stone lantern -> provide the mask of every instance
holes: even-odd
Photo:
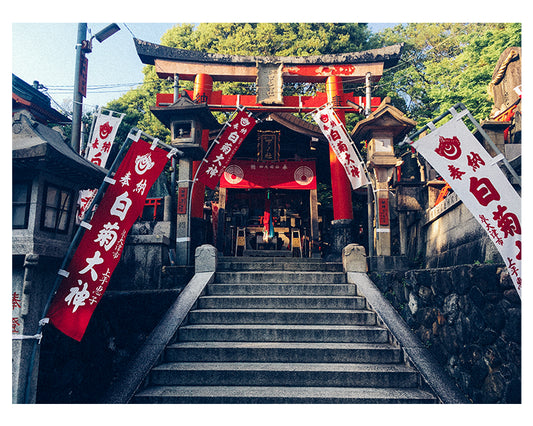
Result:
[[[198,166],[198,161],[202,160],[206,152],[202,144],[202,136],[205,131],[222,127],[211,112],[206,103],[198,103],[193,101],[185,94],[178,98],[176,102],[168,106],[151,107],[151,111],[171,132],[171,144],[185,154],[179,159],[178,168],[178,176],[177,201],[172,203],[177,206],[177,218],[171,232],[171,238],[175,237],[176,245],[176,262],[179,266],[188,264],[190,259],[189,253],[197,245],[201,244],[202,236],[195,238],[199,241],[192,241],[191,235],[191,229],[198,230],[204,227],[199,223],[189,223],[189,221],[200,221],[204,219],[191,217],[189,199],[192,189],[194,169]],[[173,172],[173,186],[175,177]],[[172,196],[176,195],[173,189]],[[203,206],[204,200],[200,200]]]
[[[406,134],[415,127],[416,122],[408,118],[399,110],[391,104],[390,98],[386,97],[378,108],[366,118],[358,123],[352,132],[352,138],[355,142],[363,140],[368,141],[367,150],[367,166],[374,184],[376,207],[377,211],[374,211],[374,240],[375,256],[391,256],[390,218],[389,205],[389,183],[393,175],[395,168],[401,164],[401,160],[394,155],[394,142],[401,141]]]

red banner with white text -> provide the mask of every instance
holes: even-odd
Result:
[[[220,187],[225,188],[260,189],[265,188],[288,189],[299,189],[308,190],[317,189],[315,163],[312,161],[291,161],[269,162],[246,161],[233,161],[225,170],[220,181]]]
[[[222,175],[237,151],[246,137],[254,127],[257,122],[255,118],[245,110],[239,110],[235,116],[225,128],[222,134],[214,142],[215,145],[207,157],[202,164],[198,174],[198,180],[212,189],[216,188]]]
[[[141,213],[149,190],[162,171],[168,160],[168,152],[140,139],[132,143],[114,176],[114,182],[110,184],[89,224],[82,223],[86,230],[70,263],[67,271],[59,271],[64,277],[53,300],[47,316],[52,324],[66,335],[78,341],[82,339],[93,312],[104,293],[114,270],[120,259],[128,232]]]

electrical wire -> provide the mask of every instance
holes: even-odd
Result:
[[[87,90],[89,94],[123,93],[128,91],[141,90],[140,86],[147,83],[160,83],[164,81],[160,79],[150,79],[142,82],[120,83],[111,83],[95,85],[88,85]],[[404,60],[400,60],[399,63],[383,71],[383,74],[388,74],[396,70],[401,67],[406,67],[421,63],[425,65],[433,61],[429,59],[426,61],[421,61],[416,58],[416,54],[414,53]],[[52,85],[45,88],[58,94],[69,93],[73,90],[73,85]],[[464,34],[455,34],[430,47],[430,48],[424,51],[425,55],[445,43],[455,39]],[[362,81],[360,77],[343,77],[343,83],[347,85],[351,83]],[[386,83],[374,84],[373,89],[391,87],[395,83],[392,81]],[[349,89],[349,91],[354,92],[365,89],[365,85],[359,85]],[[123,24],[134,38],[137,38],[130,28],[125,23]],[[59,104],[47,92],[46,94],[58,107],[62,109]]]

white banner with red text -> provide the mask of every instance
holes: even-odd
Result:
[[[212,189],[216,188],[222,175],[228,166],[231,160],[241,145],[243,141],[258,122],[249,112],[244,109],[239,109],[233,119],[227,124],[222,133],[213,143],[215,144],[206,159],[204,159],[198,171],[198,180],[207,186]]]
[[[117,131],[125,114],[121,114],[117,117],[112,114],[119,114],[108,109],[106,114],[100,108],[95,119],[91,136],[86,148],[86,153],[85,158],[94,164],[105,168]],[[78,207],[76,222],[78,224],[82,221],[88,207],[95,196],[97,191],[96,189],[86,189],[79,192]]]
[[[521,295],[521,226],[520,222],[521,210],[521,198],[497,164],[498,158],[491,157],[466,126],[459,115],[412,144],[412,145],[445,180],[488,234],[503,258],[518,294]]]
[[[120,259],[128,232],[141,213],[149,190],[162,171],[168,160],[168,152],[154,145],[140,139],[131,145],[112,179],[108,180],[110,184],[96,210],[90,224],[84,222],[80,223],[86,230],[69,264],[67,271],[59,271],[64,277],[54,297],[48,313],[49,321],[63,333],[78,341],[82,339],[93,312],[101,299],[109,283],[112,274]]]
[[[344,125],[335,112],[331,105],[327,104],[320,108],[312,115],[314,119],[327,139],[338,160],[342,165],[345,170],[353,190],[370,183],[362,163],[357,153],[354,145]]]
[[[99,109],[95,121],[91,137],[87,145],[86,152],[86,159],[95,164],[104,168],[105,168],[117,131],[124,115],[115,116],[112,114],[119,114],[113,111]]]

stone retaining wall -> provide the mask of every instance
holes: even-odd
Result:
[[[521,302],[503,265],[460,265],[452,267],[423,270],[372,272],[370,278],[389,300],[420,339],[429,349],[457,384],[474,403],[521,403]]]

